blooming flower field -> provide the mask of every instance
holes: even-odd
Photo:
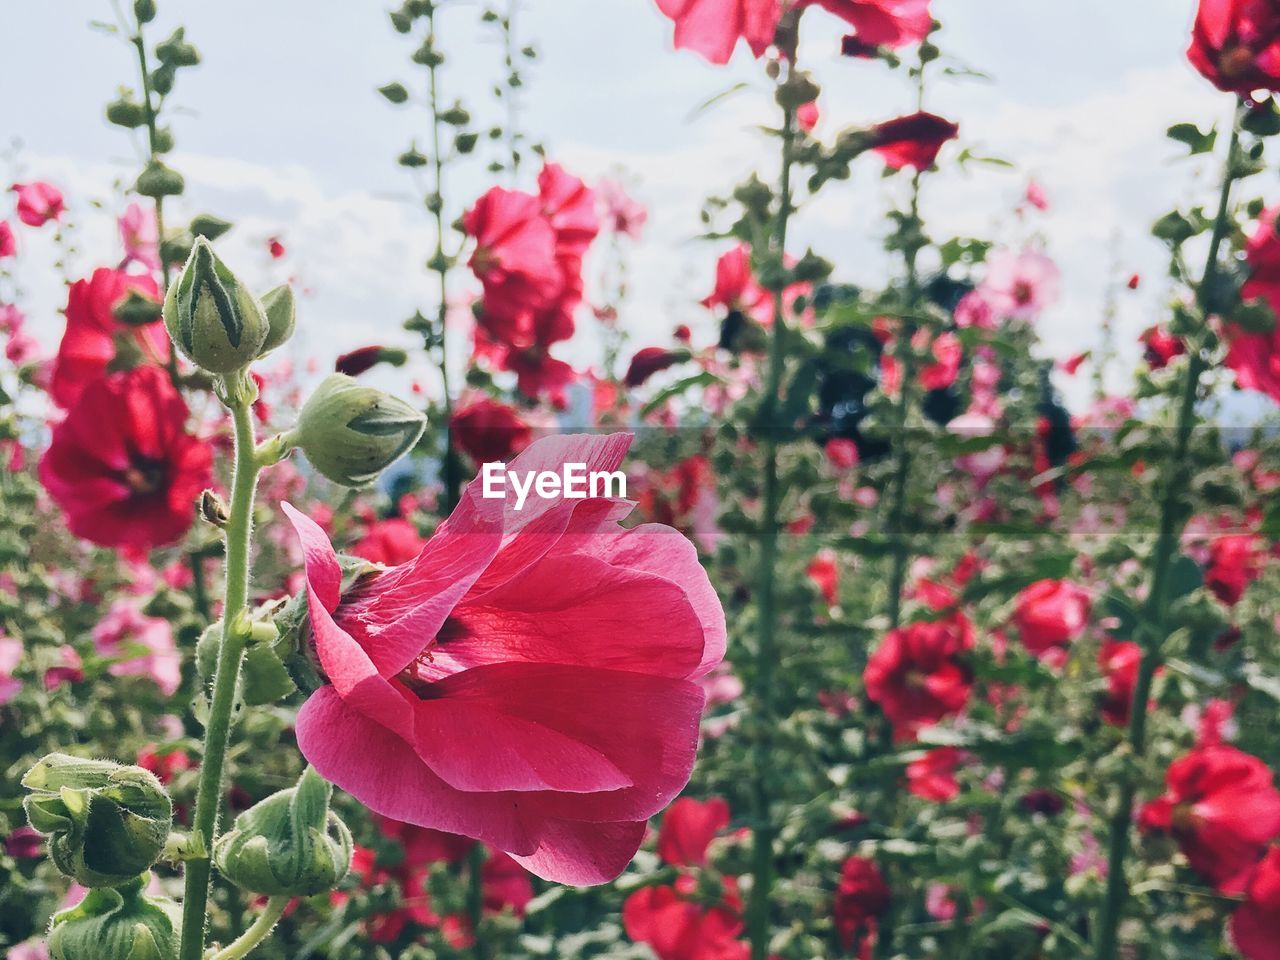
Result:
[[[715,251],[693,324],[636,310],[630,268],[653,214],[625,174],[586,177],[523,121],[539,40],[521,32],[523,1],[412,0],[368,14],[401,40],[406,60],[378,94],[384,111],[417,111],[419,135],[394,160],[431,228],[406,287],[428,291],[396,338],[337,353],[308,319],[330,293],[296,277],[269,287],[223,238],[238,228],[186,181],[174,128],[213,121],[183,114],[182,85],[238,52],[199,46],[172,0],[121,0],[95,23],[131,73],[101,78],[106,124],[136,155],[107,198],[84,196],[9,151],[0,223],[0,891],[0,951],[11,960],[109,960],[627,958],[634,960],[1280,960],[1280,548],[1280,188],[1280,0],[1198,0],[1186,64],[1222,104],[1218,116],[1188,114],[1167,131],[1186,176],[1149,231],[1166,255],[1161,277],[1124,271],[1066,356],[1046,350],[1050,311],[1069,287],[1040,226],[1053,212],[1052,187],[1026,177],[995,233],[950,235],[929,224],[950,203],[940,172],[1018,163],[988,156],[936,101],[977,72],[948,53],[947,17],[963,0],[644,0],[671,40],[651,56],[753,66],[757,80],[722,95],[759,98],[773,119],[754,130],[757,172],[704,199],[700,244]],[[883,242],[885,266],[874,283],[850,283],[842,252],[797,244],[796,226],[856,182],[881,178],[884,204],[841,226]],[[915,108],[860,124],[828,108],[833,60],[902,86]],[[498,55],[488,91],[449,90],[449,65],[477,52],[448,38],[459,17],[478,20]],[[1164,291],[1117,390],[1116,303],[1152,284]],[[290,266],[284,231],[255,240],[262,261]],[[843,37],[818,55],[814,28]]]

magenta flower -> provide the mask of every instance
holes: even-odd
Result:
[[[782,11],[780,0],[657,0],[658,9],[675,22],[674,43],[676,48],[693,50],[715,65],[728,63],[739,40],[745,39],[755,58],[760,58],[772,43]]]
[[[315,653],[329,682],[308,699],[296,719],[299,748],[320,773],[384,816],[483,840],[510,854],[537,876],[573,884],[603,883],[620,874],[642,841],[647,820],[682,790],[691,773],[704,694],[698,682],[723,658],[725,639],[724,613],[690,542],[662,524],[619,527],[631,504],[612,497],[529,499],[518,512],[511,501],[484,498],[476,480],[416,559],[360,580],[344,594],[337,557],[319,525],[284,503],[303,545]],[[507,472],[560,470],[565,463],[584,464],[587,471],[617,470],[630,444],[629,435],[540,438],[512,461]]]
[[[638,238],[648,217],[648,212],[644,205],[633,199],[619,182],[611,179],[603,179],[597,185],[596,192],[605,225],[613,233]]]
[[[125,254],[125,260],[122,267],[135,262],[151,270],[157,270],[161,267],[158,242],[158,231],[154,211],[132,202],[117,222]]]
[[[166,697],[176,692],[181,682],[181,660],[175,645],[171,626],[167,620],[146,616],[129,601],[118,601],[112,605],[105,617],[94,627],[92,634],[95,650],[101,655],[118,659],[107,670],[114,676],[143,676],[151,678]]]
[[[15,697],[22,687],[22,682],[13,676],[22,658],[23,650],[23,645],[20,640],[0,634],[0,705],[7,703]]]
[[[50,221],[56,221],[65,209],[64,199],[60,190],[47,182],[38,181],[26,184],[13,184],[10,189],[17,194],[16,214],[21,222],[30,226],[39,227]]]
[[[1005,318],[1031,320],[1046,307],[1057,301],[1059,294],[1060,275],[1056,264],[1044,253],[1029,248],[1019,252],[1005,250],[993,252],[987,257],[987,277],[978,290],[999,316]]]
[[[17,251],[16,239],[11,226],[7,221],[0,221],[0,258],[12,257],[16,255]]]

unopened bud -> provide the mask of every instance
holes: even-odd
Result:
[[[38,761],[21,780],[29,792],[23,804],[32,827],[49,838],[50,857],[59,870],[87,887],[109,887],[125,883],[154,864],[163,852],[172,819],[172,802],[157,778],[143,768],[53,753]]]
[[[182,908],[167,898],[146,896],[144,889],[149,875],[136,877],[118,888],[91,889],[78,905],[53,915],[48,941],[49,960],[173,960],[177,955]]]
[[[329,375],[308,399],[301,410],[296,431],[297,445],[319,473],[334,482],[346,486],[360,486],[370,481],[414,446],[425,428],[425,419],[421,413],[399,399],[360,383],[342,374]]]
[[[135,191],[142,196],[157,198],[182,194],[185,186],[183,176],[159,160],[151,160],[139,175],[134,186]]]
[[[272,896],[310,896],[330,890],[342,880],[350,866],[353,849],[350,831],[329,808],[332,787],[308,766],[295,786],[270,796],[237,817],[233,829],[221,836],[214,847],[214,861],[221,874],[246,891]]]
[[[205,489],[202,493],[199,503],[199,512],[201,519],[219,528],[225,528],[230,518],[230,510],[224,499],[215,490]]]
[[[295,326],[295,300],[291,287],[286,283],[267,292],[260,300],[267,320],[268,333],[259,351],[259,356],[264,356],[282,345],[292,336]]]
[[[196,237],[190,256],[178,280],[169,287],[164,306],[165,325],[175,345],[197,366],[212,373],[225,374],[242,369],[258,356],[268,334],[268,321],[261,304],[215,254],[207,239]]]

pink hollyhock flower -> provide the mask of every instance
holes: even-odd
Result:
[[[279,237],[272,236],[268,238],[267,245],[268,252],[272,259],[280,259],[284,257],[286,253],[285,246]]]
[[[1041,659],[1056,659],[1065,653],[1065,648],[1082,634],[1089,621],[1091,602],[1088,591],[1070,581],[1043,579],[1024,588],[1018,595],[1012,620],[1018,628],[1021,641],[1027,650]]]
[[[161,266],[159,254],[158,231],[153,208],[131,203],[117,222],[125,254],[125,260],[122,267],[134,262],[138,263],[150,270],[159,270]]]
[[[455,409],[450,424],[451,436],[456,446],[467,454],[478,464],[494,461],[506,461],[529,445],[533,430],[513,407],[488,397],[480,397]]]
[[[892,724],[895,740],[912,739],[919,730],[964,710],[971,694],[973,673],[964,656],[973,648],[973,628],[967,618],[957,611],[937,621],[917,621],[889,631],[869,658],[863,676],[867,697],[878,704]]]
[[[181,659],[175,646],[171,624],[166,620],[145,615],[129,601],[118,601],[111,606],[103,619],[93,628],[92,637],[97,654],[116,660],[107,669],[114,676],[143,676],[151,678],[165,696],[174,695],[181,683]]]
[[[1047,196],[1042,186],[1035,180],[1030,180],[1027,185],[1024,197],[1026,203],[1035,208],[1042,211],[1046,211],[1050,208]]]
[[[633,941],[647,944],[659,960],[747,960],[750,950],[736,939],[743,929],[742,904],[735,878],[728,876],[722,878],[723,888],[719,902],[708,904],[699,895],[697,878],[689,874],[681,874],[674,884],[641,888],[627,897],[622,910],[623,927]]]
[[[963,347],[959,339],[954,333],[944,332],[933,339],[931,350],[934,360],[921,368],[919,376],[920,382],[924,389],[929,390],[945,389],[955,382],[963,356]]]
[[[832,913],[836,929],[846,950],[853,950],[856,944],[860,949],[875,940],[878,917],[888,909],[892,901],[892,893],[874,861],[863,857],[851,856],[843,863],[832,908]]]
[[[1167,832],[1175,838],[1192,867],[1225,894],[1240,893],[1245,889],[1249,876],[1268,845],[1280,834],[1280,792],[1275,789],[1271,770],[1262,760],[1229,746],[1197,747],[1170,765],[1166,775],[1166,793],[1142,807],[1138,821],[1141,829]]]
[[[987,259],[987,276],[979,288],[983,297],[990,303],[998,316],[1005,318],[1029,320],[1058,299],[1060,278],[1058,268],[1048,256],[1036,250],[1026,249],[1020,252],[1005,250],[992,252]]]
[[[872,151],[879,155],[887,167],[894,170],[910,167],[918,171],[926,170],[933,166],[943,145],[958,136],[958,125],[931,113],[919,112],[877,124],[871,131]]]
[[[931,30],[932,20],[929,10],[930,0],[804,0],[803,5],[818,5],[849,23],[855,30],[853,38],[846,38],[846,47],[851,39],[866,51],[881,46],[895,49],[922,42]]]
[[[947,922],[954,920],[958,912],[958,905],[952,894],[952,888],[943,883],[931,883],[926,887],[925,908],[930,917],[936,920]]]
[[[74,648],[68,645],[63,645],[57,650],[58,662],[45,670],[43,677],[44,687],[48,690],[53,690],[65,684],[81,682],[84,678],[82,658]]]
[[[50,960],[47,945],[42,941],[28,941],[9,948],[5,956],[5,960]]]
[[[16,239],[11,226],[7,221],[0,220],[0,258],[6,258],[15,256],[17,252],[17,246]]]
[[[484,307],[487,314],[520,314],[530,302],[540,304],[554,296],[560,285],[561,279],[556,259],[555,230],[542,213],[541,199],[527,193],[495,187],[484,194],[463,217],[464,229],[477,243],[468,265],[484,287]]]
[[[116,355],[116,337],[123,336],[134,341],[143,360],[160,365],[167,364],[170,347],[168,336],[160,320],[138,327],[127,326],[116,319],[113,310],[132,291],[152,299],[160,297],[158,287],[153,277],[128,274],[120,270],[97,268],[89,279],[78,280],[69,288],[66,312],[66,326],[53,366],[50,392],[55,402],[64,409],[73,406],[90,383],[101,378]]]
[[[7,703],[15,697],[22,687],[22,682],[14,677],[14,673],[22,659],[24,646],[20,640],[0,634],[0,705]]]
[[[313,643],[328,682],[303,705],[296,724],[299,747],[318,772],[385,816],[481,839],[510,854],[537,876],[573,884],[605,883],[625,867],[643,839],[647,819],[671,801],[687,783],[693,761],[704,694],[697,682],[724,657],[724,613],[690,542],[659,526],[619,527],[630,505],[614,498],[533,499],[522,508],[482,496],[479,481],[469,484],[452,516],[440,526],[417,559],[360,581],[343,595],[337,557],[321,529],[291,506],[283,505],[303,542]],[[529,446],[507,468],[518,475],[582,463],[588,472],[618,469],[631,437],[617,435],[544,437]]]
[[[974,290],[965,294],[955,307],[954,318],[958,327],[963,328],[974,327],[984,329],[994,329],[997,325],[997,318],[989,300],[982,294],[981,290]]]
[[[1214,595],[1227,606],[1234,606],[1242,597],[1248,585],[1261,576],[1265,551],[1263,538],[1256,533],[1220,535],[1210,543],[1208,566],[1205,572],[1205,584]]]
[[[1280,403],[1280,323],[1270,331],[1250,332],[1228,324],[1223,333],[1229,349],[1224,364],[1234,371],[1237,387],[1262,392]],[[1246,245],[1246,260],[1252,273],[1241,289],[1241,295],[1246,299],[1264,298],[1274,310],[1280,302],[1280,236],[1276,229],[1276,218],[1280,208],[1272,207],[1263,212]]]
[[[1245,902],[1235,910],[1229,922],[1230,940],[1247,960],[1280,960],[1280,848],[1272,846],[1254,869],[1245,888]]]
[[[740,313],[750,317],[762,325],[772,324],[773,306],[771,294],[757,282],[751,267],[749,247],[744,243],[739,244],[720,256],[716,265],[714,290],[700,302],[707,309],[723,308],[730,313]]]
[[[65,208],[64,199],[60,190],[47,182],[37,181],[25,184],[13,184],[10,189],[17,194],[16,212],[19,220],[28,226],[39,227],[48,222],[58,220]]]
[[[820,118],[820,112],[816,101],[810,101],[797,108],[795,116],[797,124],[802,131],[811,132],[816,128]]]
[[[965,758],[964,752],[955,747],[941,747],[927,751],[924,756],[908,764],[906,771],[908,791],[914,795],[933,802],[946,802],[954,799],[960,794],[960,785],[956,778],[956,771]]]
[[[387,566],[394,566],[407,562],[417,556],[425,544],[414,525],[403,518],[389,518],[371,523],[362,539],[350,549],[353,554],[371,562]]]
[[[782,11],[781,0],[656,0],[659,10],[675,22],[674,45],[677,49],[690,49],[714,64],[722,65],[728,63],[739,40],[744,39],[756,58],[760,58],[772,43]]]
[[[1172,334],[1162,325],[1154,325],[1143,332],[1138,339],[1144,347],[1144,357],[1149,367],[1153,370],[1163,369],[1176,357],[1185,353],[1185,345],[1182,339]]]
[[[834,551],[827,549],[823,549],[812,559],[806,569],[806,575],[818,590],[826,603],[830,608],[838,603],[839,581],[839,572]]]
[[[706,866],[707,852],[711,842],[730,822],[730,808],[723,798],[713,797],[704,802],[688,797],[683,797],[676,800],[663,816],[657,844],[657,852],[666,863],[679,867]]]
[[[851,439],[840,437],[834,437],[825,443],[824,450],[828,463],[836,470],[848,470],[858,465],[860,458],[856,443]]]
[[[1187,55],[1192,65],[1220,90],[1245,96],[1256,90],[1280,90],[1280,10],[1266,0],[1200,0]]]
[[[1107,691],[1102,703],[1101,710],[1104,721],[1111,726],[1125,727],[1129,724],[1136,681],[1142,658],[1142,650],[1139,644],[1131,641],[1105,640],[1098,654],[1098,663],[1108,683]]]
[[[194,521],[196,498],[211,479],[212,455],[209,445],[184,431],[189,410],[163,370],[148,365],[90,382],[63,421],[53,428],[51,444],[41,458],[38,471],[41,483],[65,514],[71,533],[100,545],[142,551],[177,541]]]
[[[644,205],[633,199],[618,181],[610,179],[603,179],[597,184],[596,191],[606,227],[612,233],[638,238],[649,214]]]

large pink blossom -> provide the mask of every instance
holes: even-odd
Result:
[[[693,50],[713,64],[724,64],[729,61],[739,40],[745,40],[755,57],[760,58],[771,44],[782,12],[781,0],[657,0],[658,9],[675,22],[674,45],[678,48]]]
[[[17,195],[16,212],[19,220],[26,225],[37,227],[49,222],[58,220],[65,208],[64,199],[60,189],[42,180],[24,184],[14,183],[10,189]]]
[[[1045,254],[1031,248],[1019,252],[1004,250],[992,252],[987,259],[987,276],[979,288],[980,294],[992,307],[996,314],[1004,318],[1030,320],[1059,298],[1060,275],[1056,264]]]
[[[932,19],[929,8],[930,0],[805,0],[805,4],[816,4],[849,23],[855,30],[853,38],[860,48],[888,47],[899,48],[921,42],[928,34],[932,26]]]
[[[631,505],[609,496],[576,500],[530,498],[518,512],[513,502],[484,497],[476,480],[416,559],[358,582],[344,594],[337,557],[320,527],[286,503],[285,507],[303,543],[314,648],[328,681],[305,703],[297,719],[298,746],[320,773],[384,816],[485,840],[544,878],[576,884],[603,883],[620,873],[639,846],[649,818],[678,795],[691,773],[704,694],[697,681],[722,660],[725,638],[723,611],[690,542],[663,525],[618,526]],[[510,463],[509,472],[560,470],[564,463],[585,464],[588,471],[617,470],[631,441],[628,435],[540,438]]]
[[[115,660],[107,670],[114,676],[144,676],[152,679],[164,695],[172,696],[181,684],[181,659],[175,644],[171,624],[166,620],[145,615],[130,601],[120,601],[113,604],[103,619],[93,628],[92,635],[95,649],[99,654]]]

